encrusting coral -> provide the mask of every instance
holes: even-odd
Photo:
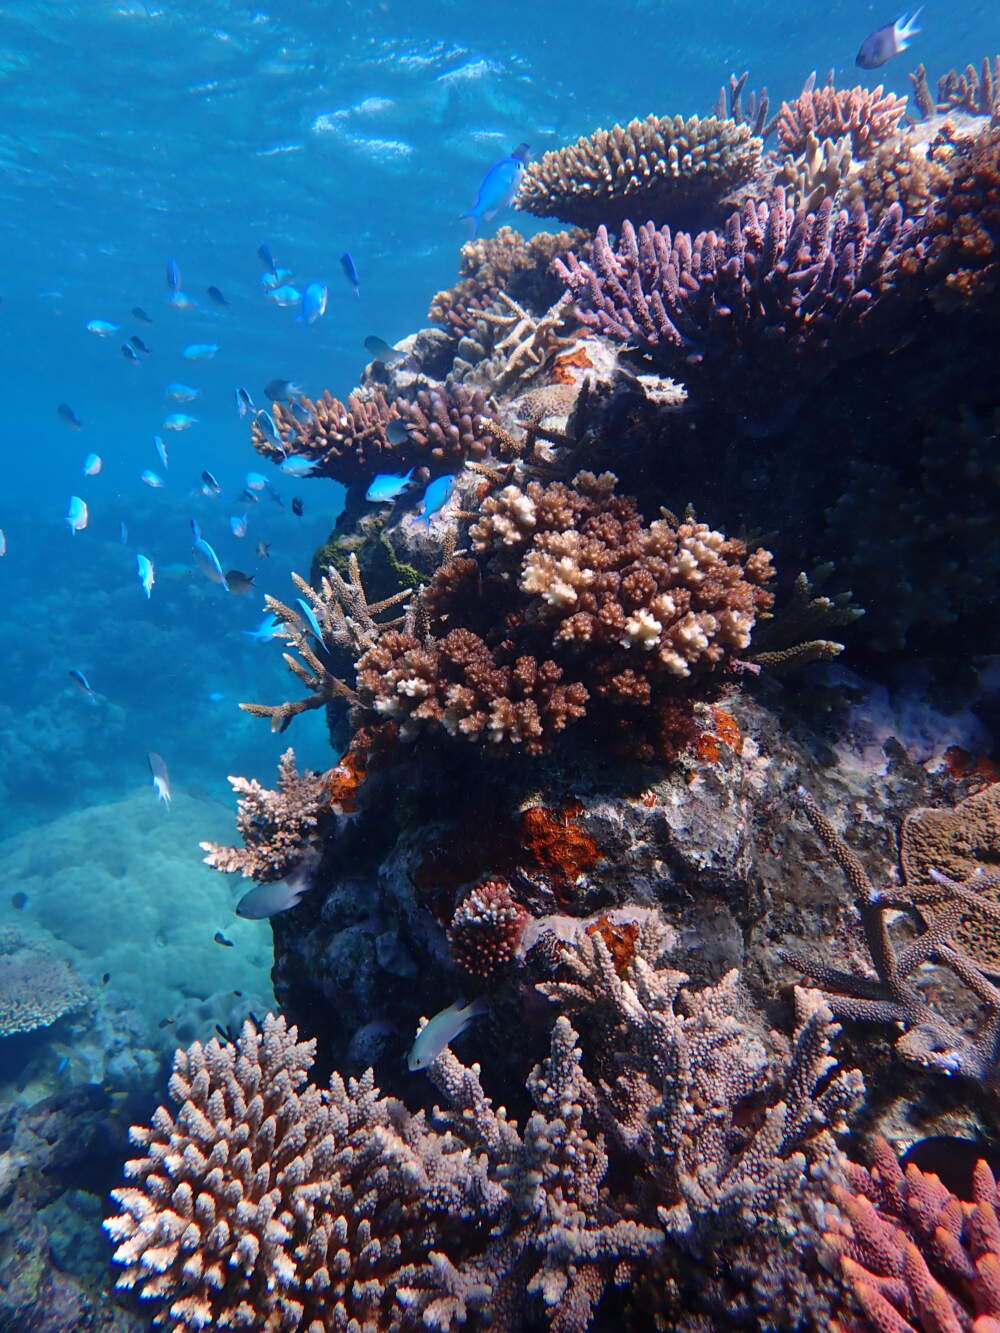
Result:
[[[856,1315],[832,1324],[835,1333],[1000,1333],[1000,1187],[985,1160],[973,1170],[970,1200],[960,1199],[935,1175],[926,1173],[911,1163],[903,1170],[889,1144],[879,1137],[871,1146],[871,1166],[845,1163],[847,1182],[833,1187],[823,1246],[828,1262],[838,1265]]]
[[[610,1289],[638,1278],[668,1284],[697,1263],[705,1307],[728,1286],[762,1303],[762,1288],[784,1269],[806,1300],[811,1285],[797,1266],[818,1240],[807,1203],[842,1160],[833,1136],[860,1094],[859,1076],[836,1068],[828,1047],[837,1030],[821,1001],[802,992],[787,1053],[771,1055],[735,1019],[740,997],[734,976],[699,993],[684,991],[685,975],[656,966],[660,935],[650,926],[622,977],[600,935],[585,936],[564,954],[573,979],[546,989],[599,1035],[584,1041],[564,1013],[553,1024],[548,1055],[529,1075],[526,1086],[535,1107],[522,1129],[482,1091],[478,1066],[466,1067],[446,1048],[428,1069],[448,1105],[429,1119],[378,1093],[371,1072],[346,1082],[334,1073],[326,1091],[305,1082],[315,1047],[270,1015],[259,1032],[249,1021],[235,1046],[214,1041],[178,1052],[169,1090],[180,1111],[157,1110],[150,1127],[132,1129],[133,1140],[144,1152],[126,1167],[131,1184],[114,1192],[120,1212],[106,1223],[124,1271],[118,1283],[139,1290],[180,1333],[205,1327],[264,1327],[307,1333],[359,1328],[456,1330],[486,1314],[494,1333],[513,1333],[538,1319],[554,1333],[583,1333]],[[731,1249],[751,1240],[769,1259],[770,1273],[730,1265]],[[740,1126],[740,1108],[750,1094],[763,1101],[754,1126]]]
[[[862,160],[871,156],[879,145],[895,135],[906,110],[906,98],[887,93],[881,85],[872,90],[859,87],[838,90],[831,86],[805,89],[793,103],[783,102],[776,122],[777,138],[783,151],[795,157],[806,149],[810,134],[819,139],[839,140],[849,135],[853,157]]]
[[[528,164],[515,204],[524,211],[590,228],[600,225],[616,230],[626,218],[676,221],[717,200],[754,178],[759,164],[762,144],[745,124],[712,118],[650,117],[580,138],[576,144],[545,153],[538,161]]]
[[[570,487],[564,483],[511,485],[484,499],[470,535],[477,559],[455,559],[434,575],[424,599],[430,632],[422,641],[411,634],[386,635],[358,664],[358,693],[375,717],[398,723],[400,739],[413,740],[429,728],[488,745],[497,753],[541,754],[568,723],[596,707],[627,718],[676,691],[688,680],[712,673],[748,647],[755,619],[770,608],[772,597],[765,587],[774,574],[766,550],[752,552],[704,524],[660,519],[646,526],[631,500],[614,494],[614,475],[579,473]]]

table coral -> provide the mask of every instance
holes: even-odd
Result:
[[[49,1026],[66,1015],[85,1008],[92,1001],[92,991],[80,979],[67,961],[23,940],[13,932],[5,932],[0,941],[0,1038]]]
[[[650,117],[581,137],[575,145],[548,152],[527,167],[515,204],[521,210],[591,228],[602,224],[616,230],[626,218],[637,217],[657,220],[685,218],[754,178],[760,161],[761,143],[745,124],[714,118]]]
[[[881,85],[872,90],[860,87],[838,90],[831,86],[805,89],[793,103],[783,102],[777,120],[777,138],[782,149],[794,157],[804,151],[811,133],[819,139],[839,139],[849,135],[853,157],[862,160],[872,155],[878,146],[895,135],[906,110],[906,98],[887,93]]]

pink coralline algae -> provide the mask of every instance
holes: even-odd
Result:
[[[456,909],[448,930],[449,942],[454,960],[466,973],[486,979],[491,978],[513,960],[529,914],[513,897],[506,881],[489,878],[470,891]]]
[[[573,253],[553,264],[575,298],[581,322],[614,340],[660,349],[667,360],[691,362],[713,356],[747,355],[796,357],[804,351],[825,348],[840,330],[855,330],[890,286],[894,261],[910,230],[898,206],[889,207],[874,230],[863,204],[857,202],[850,212],[835,212],[828,198],[815,213],[797,213],[786,205],[785,189],[778,187],[767,201],[747,200],[742,211],[731,215],[722,232],[672,233],[669,227],[624,223],[617,246],[612,247],[605,227],[598,230],[590,260],[579,261]]]

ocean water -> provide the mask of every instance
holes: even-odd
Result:
[[[264,406],[263,384],[277,376],[346,398],[365,363],[365,336],[395,341],[424,326],[430,297],[455,280],[467,209],[486,167],[524,140],[535,157],[597,127],[651,113],[709,114],[729,73],[750,69],[749,86],[767,85],[773,104],[795,95],[811,71],[906,94],[917,59],[934,74],[998,48],[996,9],[990,4],[927,5],[913,52],[874,72],[853,68],[861,38],[895,14],[866,0],[681,3],[421,3],[139,3],[133,0],[51,3],[17,0],[0,8],[0,521],[7,543],[0,565],[0,925],[71,960],[84,980],[115,998],[107,1029],[0,1048],[0,1095],[25,1102],[62,1082],[157,1079],[168,1050],[270,1003],[270,927],[233,916],[238,888],[201,866],[199,840],[232,840],[231,773],[270,779],[289,742],[304,765],[325,769],[331,756],[322,713],[309,713],[281,737],[236,704],[289,697],[280,643],[255,643],[245,634],[262,620],[264,592],[286,600],[340,511],[344,494],[334,482],[284,478],[255,456],[232,397],[240,385]],[[328,284],[328,311],[311,327],[266,299],[257,249],[265,242],[297,281]],[[235,597],[206,579],[192,561],[191,519],[218,552],[222,567],[254,575],[254,590]],[[146,760],[158,752],[170,770],[174,807],[158,805]],[[276,494],[249,505],[237,497],[248,469],[272,475]],[[87,501],[89,525],[74,535],[64,517],[71,495]],[[175,260],[192,308],[173,305],[164,273]],[[147,600],[135,572],[138,552],[153,560],[157,579]],[[362,280],[357,298],[339,268],[344,249],[352,253]],[[193,403],[171,402],[164,386],[178,380],[198,389]],[[183,433],[163,429],[165,416],[179,410],[198,419]],[[549,225],[509,212],[495,219],[533,233]],[[134,364],[120,349],[135,334],[151,349]],[[184,347],[218,343],[211,360],[185,361]],[[106,339],[86,330],[95,318],[121,326]],[[155,491],[139,480],[144,468],[162,473],[166,485]],[[199,490],[204,469],[219,479],[220,496]],[[70,404],[83,429],[68,428],[56,409]],[[247,536],[235,537],[228,520],[246,511]],[[82,474],[89,452],[104,460],[98,476]],[[167,469],[154,452],[157,434],[169,449]],[[225,293],[224,308],[207,296],[209,284]],[[93,697],[72,679],[83,672]]]

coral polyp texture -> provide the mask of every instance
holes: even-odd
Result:
[[[387,400],[379,389],[353,392],[344,403],[326,391],[317,401],[304,397],[298,399],[299,416],[285,402],[273,403],[272,414],[281,445],[268,438],[255,419],[251,426],[251,442],[258,453],[278,465],[291,455],[309,458],[314,464],[313,475],[331,477],[348,484],[372,475],[392,465],[395,448],[387,433],[387,426],[401,414],[397,406]]]
[[[828,1262],[838,1265],[849,1294],[852,1315],[833,1324],[836,1333],[915,1333],[969,1330],[973,1333],[997,1333],[1000,1328],[1000,1193],[995,1175],[984,1160],[973,1169],[969,1199],[960,1199],[936,1177],[910,1163],[903,1169],[885,1139],[875,1139],[868,1168],[846,1162],[847,1182],[833,1187],[823,1246]]]
[[[655,348],[669,365],[691,363],[690,346],[698,347],[694,369],[707,360],[768,365],[775,371],[791,362],[799,373],[810,373],[810,360],[836,344],[845,354],[856,352],[860,328],[892,284],[892,272],[909,233],[898,206],[889,207],[874,229],[861,202],[837,213],[828,197],[814,214],[793,211],[779,186],[767,201],[746,201],[742,211],[731,215],[722,233],[702,232],[695,235],[626,222],[614,248],[604,227],[597,231],[590,262],[571,255],[554,266],[577,301],[579,319],[586,325],[615,340]]]
[[[474,887],[457,907],[447,932],[452,955],[458,965],[469,974],[488,979],[513,960],[528,917],[527,912],[512,896],[509,884],[502,880],[486,880]]]
[[[872,155],[879,145],[895,135],[906,112],[906,98],[887,93],[880,84],[873,90],[863,88],[837,89],[831,86],[804,90],[794,102],[783,102],[776,123],[778,143],[785,152],[795,156],[805,151],[810,134],[821,140],[849,137],[853,156],[862,160]]]
[[[627,218],[659,220],[682,218],[716,201],[753,178],[760,162],[762,143],[747,126],[730,119],[650,116],[579,138],[576,144],[548,152],[527,168],[516,199],[518,209],[592,229],[601,224],[614,230]]]
[[[59,1019],[82,1009],[91,1002],[92,993],[67,961],[23,939],[13,931],[2,931],[0,935],[0,1038],[49,1026]]]
[[[358,695],[376,717],[398,723],[402,740],[413,740],[428,729],[487,744],[498,752],[537,754],[550,747],[555,734],[588,712],[635,715],[693,679],[715,672],[747,648],[755,621],[773,602],[767,586],[774,574],[768,551],[754,551],[701,523],[658,520],[646,526],[630,498],[616,496],[614,475],[583,473],[565,483],[510,485],[485,498],[469,534],[478,559],[465,558],[446,564],[430,583],[424,600],[430,630],[422,641],[412,634],[385,636],[358,664]]]

